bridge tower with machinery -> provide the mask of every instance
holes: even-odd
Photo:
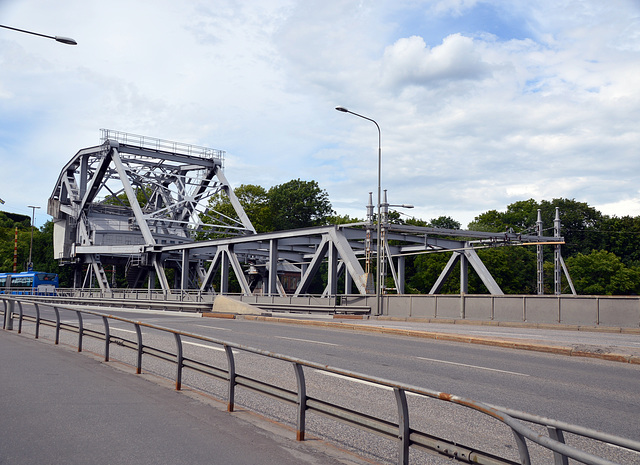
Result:
[[[182,252],[162,253],[162,246],[193,243],[199,233],[229,236],[256,234],[254,229],[223,173],[224,151],[105,129],[101,132],[102,145],[81,149],[63,168],[48,202],[48,211],[54,221],[54,254],[61,263],[74,265],[76,269],[75,287],[89,287],[89,282],[95,279],[103,291],[111,286],[104,265],[125,265],[129,287],[138,287],[150,276],[153,282],[156,278],[164,290],[171,288],[166,276],[165,269],[174,269],[176,280],[195,282],[204,273],[201,261],[191,259]],[[217,196],[227,197],[235,212],[232,216],[208,209],[208,200]]]

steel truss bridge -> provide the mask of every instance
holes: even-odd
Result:
[[[526,245],[537,245],[541,269],[542,244],[554,244],[556,251],[556,289],[559,289],[560,265],[567,272],[558,250],[564,241],[557,226],[555,236],[530,235],[443,229],[391,224],[388,220],[388,204],[385,199],[381,212],[381,246],[374,239],[376,226],[370,199],[366,222],[257,234],[223,173],[224,152],[212,149],[103,129],[101,145],[82,149],[63,167],[48,203],[48,211],[54,221],[54,253],[59,262],[75,268],[74,287],[92,287],[94,279],[103,291],[111,287],[105,267],[124,264],[130,287],[159,287],[164,291],[195,289],[214,293],[214,279],[218,279],[217,292],[228,293],[231,269],[244,295],[252,295],[258,287],[263,295],[307,295],[312,282],[325,274],[319,272],[323,263],[327,264],[323,295],[374,293],[371,257],[380,252],[383,278],[388,274],[393,278],[394,288],[382,288],[383,292],[404,293],[406,256],[414,254],[451,251],[452,256],[429,293],[437,293],[460,261],[461,293],[466,293],[470,264],[491,294],[502,294],[501,289],[476,253],[477,248]],[[286,269],[298,272],[295,288],[284,289],[281,277]],[[225,200],[231,205],[234,214],[212,210],[210,199]],[[338,281],[343,276],[344,290],[338,290]],[[167,270],[173,270],[173,283],[167,277]],[[216,239],[197,240],[205,234]]]

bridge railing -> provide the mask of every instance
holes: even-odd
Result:
[[[227,387],[227,410],[231,413],[235,409],[236,388],[241,387],[296,407],[296,439],[302,441],[305,437],[307,413],[316,413],[395,441],[398,447],[397,464],[409,465],[410,447],[417,448],[465,463],[475,463],[491,465],[532,464],[529,445],[536,444],[552,452],[554,464],[568,464],[569,458],[585,464],[610,465],[616,463],[607,459],[566,444],[564,438],[565,432],[592,441],[604,442],[640,453],[640,442],[607,434],[594,430],[484,403],[447,393],[401,383],[222,340],[102,313],[24,301],[34,306],[35,316],[25,314],[22,299],[0,296],[4,307],[3,329],[12,330],[14,317],[18,322],[18,334],[22,331],[24,321],[35,322],[35,338],[39,337],[41,325],[54,328],[54,343],[59,344],[62,330],[76,334],[78,352],[82,352],[84,339],[88,337],[104,341],[104,361],[110,361],[110,345],[114,344],[134,351],[136,356],[136,373],[142,373],[144,357],[151,357],[175,364],[175,389],[181,390],[184,370],[189,369],[225,382]],[[518,453],[519,462],[421,431],[412,427],[410,422],[411,414],[407,400],[408,394],[454,404],[480,413],[507,426],[512,433]],[[397,409],[397,420],[393,421],[308,395],[305,369],[319,371],[393,390]],[[291,390],[244,375],[239,372],[234,351],[281,361],[293,366],[297,390]],[[200,344],[222,347],[226,356],[226,366],[221,366],[186,357],[184,350],[185,340],[196,340]],[[153,345],[143,338],[142,327],[172,335],[175,342],[175,350]],[[131,324],[135,331],[135,338],[128,339],[111,335],[110,320]],[[84,320],[90,316],[102,319],[102,331],[85,327]],[[52,307],[56,320],[42,318],[40,307]],[[75,325],[61,319],[60,311],[75,314],[78,321]],[[542,435],[523,422],[540,425],[547,428],[548,436]]]

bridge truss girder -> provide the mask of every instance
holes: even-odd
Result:
[[[386,270],[390,270],[396,293],[404,291],[404,259],[409,254],[453,251],[452,257],[432,289],[437,293],[458,260],[461,264],[461,292],[466,292],[466,274],[470,263],[492,294],[502,294],[500,288],[475,252],[475,248],[563,241],[561,237],[530,236],[432,228],[390,224],[383,220],[381,245],[371,240],[376,226],[371,217],[364,223],[257,234],[222,171],[223,152],[103,129],[103,145],[81,149],[63,168],[49,201],[48,212],[54,219],[54,248],[57,258],[80,269],[84,266],[96,277],[101,289],[109,289],[110,284],[104,269],[105,264],[126,264],[132,275],[132,283],[148,278],[150,289],[157,283],[166,293],[172,289],[214,291],[212,282],[219,270],[220,278],[219,292],[228,293],[230,269],[234,273],[244,294],[253,293],[247,274],[249,265],[262,270],[264,292],[269,295],[284,295],[285,291],[277,272],[285,262],[300,267],[300,282],[292,293],[296,297],[308,293],[312,282],[326,263],[327,270],[323,295],[338,295],[338,278],[345,276],[345,293],[351,293],[352,285],[360,295],[373,293],[372,254],[381,253],[382,292],[391,291],[384,286]],[[230,215],[210,210],[209,198],[225,195],[235,212]],[[205,232],[220,239],[198,240],[198,234]],[[174,269],[173,287],[167,277],[167,269]],[[203,217],[213,219],[204,224]]]

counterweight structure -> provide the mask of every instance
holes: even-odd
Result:
[[[107,265],[125,266],[129,288],[159,288],[168,294],[171,290],[228,293],[231,269],[244,295],[255,294],[258,283],[260,294],[275,296],[300,296],[308,294],[320,275],[325,297],[345,293],[371,294],[375,291],[370,258],[380,252],[382,293],[404,293],[404,265],[406,255],[452,251],[451,258],[429,293],[437,293],[459,262],[461,293],[467,293],[467,275],[470,264],[491,294],[502,294],[501,289],[476,253],[476,248],[563,243],[563,237],[455,230],[391,224],[386,213],[382,218],[382,247],[371,240],[376,227],[372,204],[368,208],[365,222],[257,234],[223,173],[223,152],[205,148],[109,130],[102,130],[102,145],[81,149],[63,168],[48,203],[48,211],[54,221],[54,254],[61,263],[75,266],[75,288],[92,287],[93,277],[103,291],[112,286],[105,271]],[[226,201],[232,206],[233,213],[211,210],[211,199]],[[287,279],[286,289],[280,277],[297,269],[298,280]],[[338,291],[338,281],[343,282],[344,290]],[[173,283],[167,278],[173,274]]]

